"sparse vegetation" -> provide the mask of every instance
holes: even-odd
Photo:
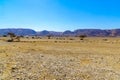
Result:
[[[15,34],[13,33],[9,33],[6,35],[10,36],[11,39],[7,41],[9,42],[13,42],[13,37],[15,37]]]
[[[51,39],[52,35],[50,34],[46,36],[49,38],[47,39]]]
[[[7,37],[7,35],[3,35],[3,37]]]
[[[20,36],[16,36],[14,33],[10,32],[6,35],[9,35],[11,39],[6,41],[8,42],[12,42],[16,40],[18,43],[20,40]]]
[[[48,39],[44,38],[40,39],[33,39],[29,38],[29,40],[25,38],[21,38],[21,42],[17,43],[16,42],[10,43],[0,40],[0,80],[119,80],[120,78],[120,58],[119,51],[120,53],[119,47],[120,39],[118,38],[104,38],[108,40],[104,42],[103,38],[86,38],[89,40],[84,40],[84,42],[79,41],[78,37],[73,39],[75,40],[68,40],[52,39]]]
[[[88,36],[84,35],[79,35],[78,38],[79,36],[80,40],[85,40],[83,39]]]

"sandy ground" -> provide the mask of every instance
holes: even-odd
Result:
[[[72,40],[74,41],[68,40],[69,41],[59,40],[38,40],[36,41],[28,40],[20,42],[14,42],[10,43],[8,42],[0,41],[0,80],[120,80],[120,39],[109,39],[104,41],[102,38],[98,39],[93,39],[92,38],[82,41],[77,40],[77,41]]]

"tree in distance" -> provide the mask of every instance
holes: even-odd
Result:
[[[3,37],[7,37],[7,35],[3,35]]]
[[[85,37],[87,37],[87,35],[79,35],[78,38],[79,36],[80,40],[84,40]]]
[[[14,33],[10,32],[6,35],[10,36],[11,39],[6,41],[8,42],[12,42],[16,40],[18,43],[20,40],[20,36],[16,36]]]
[[[50,38],[54,35],[49,34],[48,36],[47,34],[48,39],[52,39]]]

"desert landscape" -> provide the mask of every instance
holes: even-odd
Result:
[[[120,80],[120,0],[0,0],[0,80]]]
[[[62,40],[58,38],[54,38],[48,39],[47,38],[35,39],[30,38],[30,39],[25,38],[21,38],[21,42],[6,42],[7,38],[0,37],[0,80],[120,80],[120,38],[114,37],[88,37],[83,40],[81,40],[78,38],[72,37],[68,37]]]

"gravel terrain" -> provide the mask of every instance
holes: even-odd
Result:
[[[8,45],[1,45],[0,48],[0,80],[120,80],[120,62],[119,48],[118,44],[114,44],[111,46],[105,45],[108,43],[103,44],[99,44],[95,43],[94,46],[95,47],[88,47],[93,45],[88,45],[90,46],[87,45],[91,43],[86,43],[88,44],[80,43],[75,43],[77,44],[69,43],[56,43],[42,42],[36,43],[38,42],[28,43],[18,43],[14,42],[16,43],[8,43]],[[114,52],[116,54],[111,54]],[[96,48],[96,49],[93,48],[97,47]],[[114,48],[113,50],[111,49]]]

